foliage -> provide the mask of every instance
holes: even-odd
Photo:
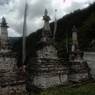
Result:
[[[95,95],[95,83],[88,83],[90,84],[80,85],[82,86],[69,87],[59,86],[61,87],[50,88],[43,91],[39,94],[36,95]]]
[[[82,10],[78,10],[70,14],[64,16],[63,18],[59,19],[57,25],[58,23],[57,31],[55,37],[55,44],[58,51],[58,56],[62,58],[62,57],[66,57],[67,53],[67,46],[68,48],[69,53],[71,50],[71,42],[72,28],[74,24],[77,27],[78,31],[78,36],[80,49],[84,50],[88,50],[86,49],[90,47],[89,46],[92,40],[95,40],[95,27],[94,29],[95,25],[95,3],[91,5],[87,8]],[[26,47],[27,59],[30,57],[35,57],[36,55],[37,57],[36,52],[40,46],[38,45],[40,40],[41,36],[42,29],[39,29],[39,30],[31,34],[27,37],[27,42],[25,43],[27,43]],[[21,38],[19,42],[16,46],[14,46],[18,52],[18,57],[21,61],[21,57],[22,43]],[[53,21],[50,25],[51,26],[51,30],[53,31],[54,23]],[[20,61],[19,63],[21,63]]]

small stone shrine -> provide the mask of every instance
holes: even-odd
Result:
[[[3,16],[2,21],[0,27],[0,85],[3,85],[9,83],[7,82],[11,82],[15,80],[16,76],[16,72],[17,66],[16,65],[17,61],[16,57],[16,53],[11,51],[10,46],[9,48],[8,37],[8,31],[7,30],[8,26],[4,17]]]
[[[17,57],[16,59],[17,54],[11,50],[11,48],[8,42],[8,32],[7,30],[8,26],[6,22],[6,20],[3,16],[0,26],[0,95],[11,95],[11,92],[16,93],[12,95],[18,95],[16,94],[18,89],[20,89],[21,94],[24,90],[25,92],[25,85],[23,80],[19,80],[19,76],[20,77],[18,73],[19,69],[17,66]]]
[[[82,53],[84,52],[79,49],[78,37],[77,36],[77,31],[78,31],[74,25],[72,31],[73,31],[72,34],[72,45],[71,52],[69,56],[70,56],[69,63],[70,67],[69,65],[70,69],[69,78],[69,81],[78,82],[89,80],[91,78],[90,69],[87,63],[83,58],[84,54]]]

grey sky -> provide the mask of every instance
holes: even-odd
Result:
[[[27,29],[27,34],[29,34],[35,31],[43,26],[42,15],[43,17],[44,9],[47,8],[49,12],[50,17],[51,15],[51,19],[53,22],[55,13],[54,11],[55,9],[59,10],[57,12],[57,18],[61,18],[62,16],[75,10],[84,8],[86,7],[91,3],[95,2],[95,0],[66,0],[66,2],[62,2],[65,0],[27,0],[28,4],[28,10],[27,25],[28,31]],[[5,16],[8,23],[10,27],[9,32],[9,36],[19,36],[17,35],[22,34],[22,30],[23,18],[24,10],[25,0],[0,0],[0,19],[3,16]]]
[[[0,5],[8,4],[9,2],[9,0],[0,0]]]

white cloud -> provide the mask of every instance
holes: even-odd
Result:
[[[8,30],[8,36],[13,37],[21,37],[21,35],[12,29],[10,27]]]
[[[28,9],[28,13],[27,28],[28,30],[27,31],[28,33],[26,34],[29,34],[37,30],[37,29],[42,27],[43,25],[42,17],[44,12],[44,10],[46,7],[49,11],[49,15],[51,16],[51,20],[55,19],[54,18],[55,13],[54,10],[57,9],[58,9],[57,14],[57,18],[59,18],[63,16],[63,15],[71,12],[77,9],[81,9],[86,7],[91,3],[95,2],[95,0],[65,0],[67,2],[63,2],[64,0],[27,0],[28,2],[29,7]],[[0,0],[0,17],[3,16],[5,16],[9,25],[12,30],[17,31],[15,32],[20,34],[22,33],[23,19],[24,10],[25,0]],[[17,34],[13,34],[14,36]]]

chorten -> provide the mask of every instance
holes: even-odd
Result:
[[[33,85],[39,88],[46,88],[54,86],[56,86],[64,84],[68,82],[68,69],[66,65],[66,62],[65,64],[63,59],[59,59],[57,55],[57,50],[54,45],[53,34],[50,27],[49,20],[50,22],[50,17],[48,16],[48,12],[45,8],[44,17],[43,15],[44,25],[42,31],[42,36],[40,41],[39,42],[38,48],[39,47],[40,47],[37,51],[37,58],[32,58],[30,64],[28,64],[28,70],[30,70],[28,74],[29,74],[30,83],[29,85],[31,85],[29,86]],[[29,73],[31,73],[30,75]]]
[[[76,27],[74,26],[73,25],[72,34],[72,45],[71,52],[69,56],[70,56],[69,61],[69,66],[70,64],[69,68],[70,66],[69,80],[72,81],[77,82],[81,81],[88,80],[91,78],[90,71],[90,69],[87,63],[83,58],[84,54],[83,55],[83,51],[80,50],[78,41],[78,37],[77,33],[78,31]]]
[[[1,90],[6,89],[9,85],[10,87],[10,84],[14,83],[15,80],[16,82],[17,72],[17,67],[16,63],[17,65],[16,53],[12,51],[9,47],[10,47],[8,43],[8,29],[7,31],[8,27],[8,26],[5,18],[3,16],[0,26],[0,85],[1,89],[0,87]],[[4,85],[4,89],[3,87]]]
[[[5,76],[1,76],[4,78],[5,78],[6,82],[5,80],[5,84],[7,81],[7,77],[9,79],[9,76],[10,78],[11,81],[12,77],[10,77],[12,74],[15,75],[12,73],[17,73],[13,71],[16,69],[14,69],[16,66],[17,59],[16,58],[16,53],[15,52],[11,52],[13,51],[8,47],[10,47],[8,43],[8,29],[7,31],[8,27],[5,17],[3,17],[1,22],[0,29],[0,69],[1,73],[3,69],[3,71]]]
[[[6,20],[3,16],[1,23],[0,28],[1,26],[0,31],[0,48],[3,49],[8,48],[8,30],[7,32],[8,26],[6,22]]]

